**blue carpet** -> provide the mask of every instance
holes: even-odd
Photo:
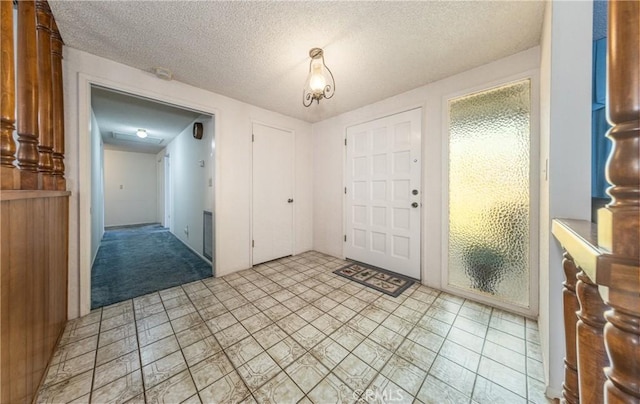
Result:
[[[92,270],[92,289],[91,293],[92,309],[104,306],[160,290],[212,276],[211,265],[195,254],[165,228],[158,224],[131,227],[121,227],[106,231],[98,251]]]

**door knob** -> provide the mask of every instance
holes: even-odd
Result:
[[[293,203],[294,201],[294,200],[290,198],[286,201],[289,203]]]
[[[417,208],[419,205],[417,202],[413,202],[411,205],[413,208]]]

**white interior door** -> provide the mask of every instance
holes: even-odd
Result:
[[[253,265],[293,254],[293,158],[294,144],[293,133],[254,123],[253,128]]]
[[[415,109],[347,128],[346,139],[346,226],[345,257],[414,278],[420,279],[420,249],[421,197],[420,183],[421,161],[420,150],[422,109]]]

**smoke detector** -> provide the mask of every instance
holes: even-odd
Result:
[[[160,67],[153,67],[152,69],[151,67],[151,72],[157,76],[159,78],[164,80],[171,81],[173,77],[173,75],[172,71],[166,68]]]

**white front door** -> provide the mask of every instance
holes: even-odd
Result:
[[[421,193],[420,186],[421,156],[420,150],[422,109],[415,109],[347,128],[346,137],[346,226],[345,257],[417,279],[420,279],[420,253]]]
[[[293,161],[294,143],[293,132],[277,129],[254,123],[253,128],[253,265],[293,254],[293,174],[294,166]]]

